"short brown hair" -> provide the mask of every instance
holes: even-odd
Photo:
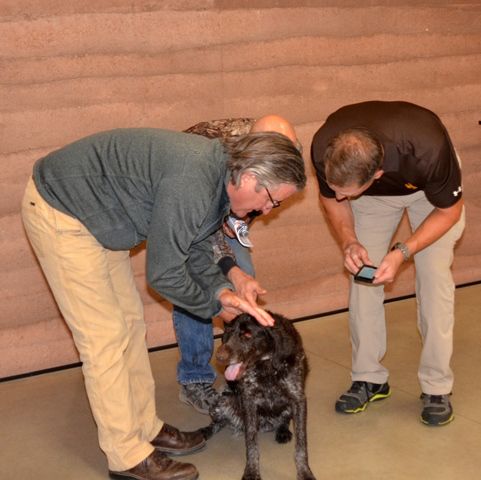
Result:
[[[362,186],[371,180],[374,176],[376,172],[382,168],[384,154],[382,144],[372,133],[365,129],[361,128],[353,128],[341,132],[330,140],[328,145],[324,154],[324,165],[326,178],[327,182],[333,185],[341,187],[352,185]]]

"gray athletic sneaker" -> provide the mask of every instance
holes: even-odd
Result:
[[[210,407],[216,404],[220,395],[210,383],[191,383],[189,384],[181,385],[179,395],[179,399],[183,402],[190,405],[200,413],[208,415]]]
[[[431,395],[422,393],[420,398],[423,402],[423,408],[421,416],[421,421],[427,425],[436,426],[442,426],[451,422],[454,418],[453,409],[449,399],[450,394],[438,395]]]
[[[340,396],[335,405],[335,410],[340,413],[358,413],[364,411],[369,403],[387,398],[391,395],[391,390],[388,383],[378,384],[362,381],[354,381],[348,391]]]

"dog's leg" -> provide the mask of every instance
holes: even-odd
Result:
[[[217,402],[210,407],[209,414],[211,418],[211,423],[205,427],[198,429],[203,435],[206,440],[210,439],[214,435],[230,423],[230,417],[232,417],[231,413],[235,406],[235,400],[232,395],[222,394]]]
[[[217,433],[221,430],[227,425],[227,421],[212,421],[210,424],[205,427],[198,429],[202,434],[206,440],[210,439],[213,435]]]
[[[242,392],[242,396],[241,400],[243,404],[243,409],[245,432],[246,458],[246,465],[242,479],[243,480],[261,480],[259,464],[259,452],[257,436],[258,432],[258,422],[256,406],[250,402],[248,398],[244,398],[245,392]]]
[[[282,444],[290,442],[292,438],[292,434],[289,428],[290,421],[292,420],[292,412],[290,406],[282,412],[279,417],[278,425],[275,432],[275,438],[278,443]]]
[[[307,404],[305,396],[301,398],[293,401],[293,409],[294,415],[293,417],[294,423],[296,444],[295,449],[295,460],[297,472],[297,480],[316,480],[308,464],[307,439],[306,425],[307,421]]]

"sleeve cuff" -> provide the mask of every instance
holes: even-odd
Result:
[[[227,276],[228,272],[234,267],[236,266],[236,262],[235,261],[232,257],[226,256],[225,256],[218,261],[218,265],[225,276]]]

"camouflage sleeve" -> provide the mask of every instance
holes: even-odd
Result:
[[[187,133],[191,133],[204,136],[208,138],[225,138],[242,135],[249,133],[256,120],[252,118],[229,118],[227,119],[222,119],[203,122],[198,123],[184,130]]]
[[[222,228],[221,228],[211,236],[211,239],[213,250],[214,261],[219,267],[225,276],[227,276],[228,272],[235,266],[237,265],[234,253],[226,241]]]
[[[218,263],[222,258],[227,257],[231,257],[235,262],[235,256],[232,250],[228,244],[225,239],[225,235],[223,232],[222,228],[218,229],[211,237],[212,244],[213,248],[214,258],[215,263]]]

